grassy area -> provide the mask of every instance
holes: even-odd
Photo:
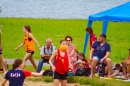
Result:
[[[92,86],[129,86],[130,84],[129,82],[127,82],[116,80],[109,80],[97,78],[96,77],[92,78],[87,77],[83,76],[82,77],[74,76],[69,76],[68,81],[68,83],[80,83],[81,85]],[[48,76],[42,76],[44,77],[40,77],[34,78],[35,77],[26,78],[26,80],[34,81],[35,82],[40,81],[49,82],[53,82],[53,81],[52,77]]]
[[[73,44],[75,44],[77,48],[78,51],[82,52],[83,50],[85,34],[86,34],[85,29],[87,25],[87,20],[79,19],[42,19],[24,18],[0,18],[0,25],[4,26],[3,27],[2,32],[2,40],[3,52],[4,58],[23,58],[23,57],[25,53],[25,49],[24,47],[15,52],[14,48],[17,46],[23,41],[23,36],[22,27],[25,25],[30,25],[32,28],[32,32],[35,37],[38,41],[41,46],[45,44],[45,39],[47,38],[51,38],[53,41],[53,43],[58,49],[59,45],[59,41],[65,37],[67,35],[71,35],[73,38]],[[107,40],[111,45],[111,59],[115,62],[119,62],[123,60],[128,54],[128,48],[130,48],[130,36],[129,38],[130,29],[129,31],[130,24],[125,22],[118,23],[116,22],[110,22],[108,26],[107,36]],[[102,22],[96,21],[98,22],[94,22],[93,25],[94,32],[97,36],[102,32],[101,27],[102,29]],[[35,45],[35,50],[36,50],[34,55],[35,59],[39,59],[40,57],[38,48]],[[90,49],[88,45],[86,55],[87,59],[88,57],[89,49]]]

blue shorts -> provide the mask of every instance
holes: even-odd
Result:
[[[100,64],[100,60],[103,59],[98,57],[99,56],[94,56],[91,58],[95,57],[98,58],[98,64]],[[104,64],[105,67],[106,65],[104,62],[104,60],[102,64]]]
[[[98,64],[102,58],[101,58],[97,56],[93,56],[92,58],[96,57],[97,59],[98,57]]]

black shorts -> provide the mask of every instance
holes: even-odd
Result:
[[[31,53],[32,56],[34,53],[34,51],[28,50],[27,53]]]
[[[53,78],[55,79],[66,80],[68,79],[68,73],[67,72],[64,74],[59,74],[58,72],[54,72]]]

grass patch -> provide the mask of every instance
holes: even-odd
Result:
[[[48,76],[44,76],[46,77],[43,77],[43,81],[46,82],[53,82],[53,81],[52,77]]]
[[[125,82],[116,80],[108,80],[102,79],[95,77],[91,78],[87,77],[83,77],[82,75],[82,77],[74,76],[69,76],[68,79],[68,81],[66,82],[71,83],[81,83],[79,84],[84,85],[89,86],[87,85],[92,86],[129,86],[130,84],[129,82]],[[27,80],[36,81],[53,82],[53,80],[51,76],[44,76],[42,77],[39,78],[39,77],[34,78],[32,77],[27,78]]]
[[[32,29],[32,32],[35,37],[38,41],[41,46],[43,46],[45,43],[46,38],[51,38],[53,41],[53,43],[58,49],[59,45],[59,41],[65,37],[67,35],[71,35],[73,38],[73,44],[75,44],[77,48],[78,51],[81,52],[83,51],[84,42],[85,34],[86,34],[85,29],[88,21],[85,19],[43,19],[25,18],[0,18],[0,25],[4,26],[3,27],[2,32],[2,40],[3,52],[4,58],[23,58],[23,57],[25,53],[25,49],[24,47],[20,49],[17,51],[13,50],[22,42],[23,38],[23,36],[22,27],[25,25],[30,25]],[[111,45],[111,51],[110,58],[111,58],[113,62],[121,62],[128,54],[128,50],[126,49],[130,48],[130,44],[129,46],[130,41],[129,32],[130,34],[129,26],[130,28],[130,23],[123,22],[119,23],[115,22],[110,22],[108,26],[107,36],[107,40]],[[101,27],[102,29],[102,22],[98,21],[96,22],[94,22],[92,27],[93,27],[94,32],[97,36],[102,33]],[[40,54],[39,56],[40,51],[38,49],[36,45],[35,46],[35,51],[34,58],[38,60],[39,58],[40,60]],[[88,56],[90,47],[88,45],[86,55],[87,59],[89,59]]]

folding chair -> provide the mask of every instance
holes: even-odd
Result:
[[[105,71],[105,65],[103,61],[102,66],[102,71],[101,76],[104,77]],[[100,63],[98,63],[97,67],[98,65],[98,74],[101,74],[99,73],[100,71]]]

